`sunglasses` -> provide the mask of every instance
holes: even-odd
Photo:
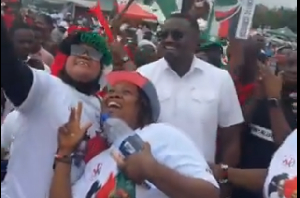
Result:
[[[100,61],[102,59],[103,55],[103,54],[97,51],[96,49],[90,48],[89,49],[84,47],[80,45],[74,45],[76,44],[72,45],[71,46],[71,54],[69,55],[74,56],[80,56],[85,55],[89,56],[92,60],[96,61]]]
[[[163,30],[165,31],[160,31],[157,35],[157,37],[161,40],[166,40],[170,35],[172,39],[172,40],[177,41],[181,40],[184,36],[184,33],[178,30]]]

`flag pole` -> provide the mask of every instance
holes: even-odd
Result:
[[[129,7],[133,4],[135,0],[129,0],[128,2],[122,11],[115,16],[112,20],[112,25],[114,21],[118,21],[121,17],[122,18],[123,15],[128,11]]]

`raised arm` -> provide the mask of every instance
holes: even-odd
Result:
[[[33,83],[33,74],[32,70],[20,61],[17,57],[14,50],[13,43],[10,38],[7,30],[5,26],[5,23],[1,17],[1,87],[5,92],[7,96],[14,105],[18,107],[25,101],[28,95]]]

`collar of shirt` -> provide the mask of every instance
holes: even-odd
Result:
[[[188,73],[192,72],[196,70],[203,71],[205,70],[204,65],[205,65],[208,63],[204,64],[202,63],[206,63],[200,59],[199,59],[195,56],[194,56],[192,64],[190,69]],[[160,64],[163,70],[167,70],[172,69],[169,66],[169,65],[165,58],[161,58],[163,59],[159,60],[159,64]]]

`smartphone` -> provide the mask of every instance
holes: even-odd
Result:
[[[258,57],[258,61],[259,61],[264,64],[268,64],[267,63],[269,59],[269,58],[265,53],[261,52]]]

